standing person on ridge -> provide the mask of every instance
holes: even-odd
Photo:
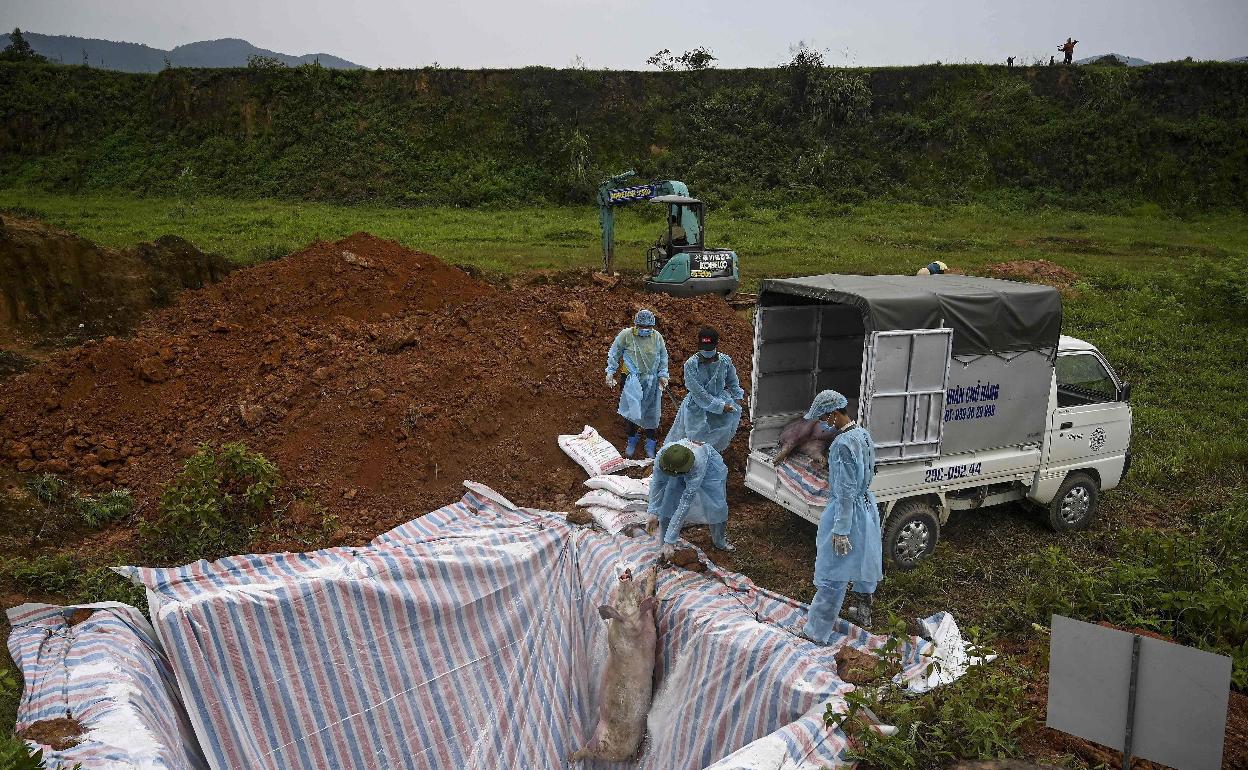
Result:
[[[1064,64],[1068,65],[1072,64],[1073,57],[1073,53],[1075,46],[1079,41],[1070,39],[1069,36],[1067,40],[1063,45],[1058,46],[1058,50],[1064,53]]]
[[[829,447],[828,487],[829,500],[820,518],[817,535],[817,553],[813,581],[816,588],[801,635],[817,644],[827,645],[833,634],[850,583],[861,600],[859,606],[850,610],[850,617],[863,629],[870,631],[873,595],[882,576],[882,546],[878,504],[869,487],[874,475],[875,449],[869,433],[848,416],[846,397],[834,390],[824,390],[815,397],[804,419],[828,418],[838,432]]]
[[[737,430],[741,419],[741,408],[738,403],[744,396],[734,364],[729,356],[717,350],[719,335],[713,328],[705,327],[699,333],[699,351],[684,363],[684,382],[688,392],[680,406],[665,442],[670,443],[686,438],[710,444],[720,455],[725,451]]]
[[[655,314],[646,308],[636,312],[633,326],[620,330],[608,351],[605,382],[612,390],[619,386],[618,373],[625,377],[617,411],[628,423],[628,437],[625,454],[630,459],[634,455],[643,430],[646,438],[645,449],[647,457],[654,458],[657,446],[656,433],[661,417],[662,393],[669,381],[668,354],[663,337],[655,328]]]

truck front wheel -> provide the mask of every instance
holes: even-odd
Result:
[[[1092,476],[1083,472],[1071,472],[1067,477],[1048,506],[1049,524],[1054,531],[1060,532],[1084,529],[1088,527],[1094,518],[1098,506],[1100,493],[1099,486]]]
[[[886,520],[883,535],[884,554],[901,570],[911,570],[934,551],[939,538],[939,519],[933,507],[922,500],[908,500],[897,504]]]

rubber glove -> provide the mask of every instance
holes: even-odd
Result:
[[[618,381],[615,375],[607,374],[605,380],[607,387],[611,389],[615,389],[618,385]]]
[[[669,382],[669,378],[665,377],[660,377],[659,380],[660,387],[663,389],[667,388]]]
[[[852,551],[852,546],[848,536],[838,535],[833,535],[833,543],[834,555],[841,557],[847,556]]]
[[[735,411],[735,405],[731,402],[725,402],[722,412],[725,413],[730,413]]]
[[[675,544],[664,544],[661,549],[660,556],[663,561],[670,561],[675,552]]]

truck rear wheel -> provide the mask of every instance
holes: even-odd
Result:
[[[907,500],[897,504],[886,520],[883,535],[884,555],[902,570],[911,570],[934,551],[939,538],[939,517],[931,505],[921,500]]]
[[[1071,472],[1067,477],[1048,506],[1049,524],[1053,530],[1059,532],[1086,529],[1094,519],[1099,501],[1100,492],[1098,482],[1090,475],[1083,472]]]

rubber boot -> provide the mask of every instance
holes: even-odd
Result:
[[[707,525],[714,547],[721,551],[732,552],[737,548],[729,542],[726,536],[726,523],[724,524],[715,524]]]
[[[869,632],[871,630],[872,616],[873,594],[855,594],[857,598],[857,602],[855,606],[850,607],[846,614],[849,619],[861,628]]]
[[[652,459],[656,457],[657,439],[647,439],[645,443],[645,451],[647,457]]]
[[[633,457],[639,442],[640,434],[635,434],[628,436],[625,452],[625,456],[629,458]]]

